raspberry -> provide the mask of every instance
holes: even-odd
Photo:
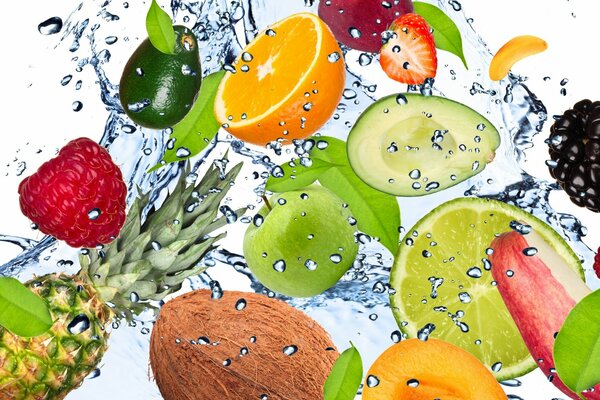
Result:
[[[600,278],[600,249],[599,247],[597,254],[595,255],[593,267],[595,273],[598,278]]]
[[[117,237],[125,221],[125,214],[127,189],[120,170],[113,162],[108,152],[97,143],[87,138],[78,138],[66,144],[56,157],[46,162],[32,175],[24,179],[19,185],[20,205],[22,212],[44,233],[64,241],[73,247],[94,247],[100,244],[107,244]]]
[[[575,104],[572,109],[565,111],[563,115],[559,116],[551,128],[551,132],[548,140],[550,159],[547,163],[551,174],[570,197],[571,201],[577,205],[595,212],[600,212],[600,101],[593,102],[586,99]]]

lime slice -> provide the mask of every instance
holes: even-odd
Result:
[[[470,352],[492,371],[497,379],[501,381],[518,377],[536,368],[536,364],[523,341],[518,330],[495,285],[487,258],[490,244],[495,235],[511,230],[511,221],[517,221],[533,228],[583,279],[583,271],[577,257],[563,239],[549,226],[535,217],[518,208],[499,201],[475,198],[459,198],[440,205],[420,220],[406,235],[400,246],[391,274],[390,283],[395,292],[391,296],[391,304],[394,315],[402,331],[412,338],[427,330],[429,324],[434,324],[435,328],[429,336],[447,341]]]

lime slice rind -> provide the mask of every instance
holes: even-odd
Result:
[[[583,271],[578,258],[561,236],[548,225],[532,215],[518,208],[496,200],[476,198],[459,198],[442,204],[418,221],[412,229],[408,230],[400,246],[390,277],[390,283],[395,292],[390,297],[392,309],[400,330],[409,337],[417,337],[418,330],[428,323],[434,323],[437,327],[430,336],[448,341],[472,353],[490,369],[499,381],[511,379],[524,375],[536,368],[536,363],[530,355],[515,324],[494,285],[491,273],[484,262],[487,258],[486,251],[495,235],[512,230],[509,225],[511,221],[522,221],[529,225],[583,278]],[[436,297],[432,296],[432,279],[444,279],[436,288]],[[501,362],[502,368],[494,370],[491,366]],[[464,332],[464,323],[469,329]]]

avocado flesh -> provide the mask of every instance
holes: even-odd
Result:
[[[442,97],[403,93],[406,104],[398,104],[396,94],[380,99],[365,110],[354,125],[348,137],[347,148],[350,164],[358,176],[366,183],[378,190],[398,196],[414,197],[434,193],[455,185],[481,172],[488,162],[492,161],[500,142],[499,133],[487,119],[472,109],[460,103]]]
[[[174,26],[176,37],[175,54],[165,54],[156,49],[151,43],[149,39],[144,40],[131,56],[125,67],[120,81],[119,94],[123,109],[132,121],[146,128],[163,129],[173,126],[182,119],[189,111],[200,88],[202,76],[197,39],[191,30],[182,26]]]

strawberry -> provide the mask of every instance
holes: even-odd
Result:
[[[380,64],[387,75],[396,81],[407,84],[422,84],[426,78],[435,78],[437,67],[437,54],[433,35],[426,21],[419,14],[409,13],[397,18],[383,35],[384,41],[380,54]]]
[[[595,255],[593,267],[595,273],[598,278],[600,278],[600,249],[599,247],[597,254]]]
[[[60,151],[56,157],[46,162],[32,175],[24,179],[19,185],[20,205],[22,212],[44,233],[66,242],[73,247],[93,247],[111,242],[119,233],[125,221],[125,214],[127,188],[123,180],[121,171],[114,163],[106,150],[95,142],[87,138],[78,138],[66,144]]]

